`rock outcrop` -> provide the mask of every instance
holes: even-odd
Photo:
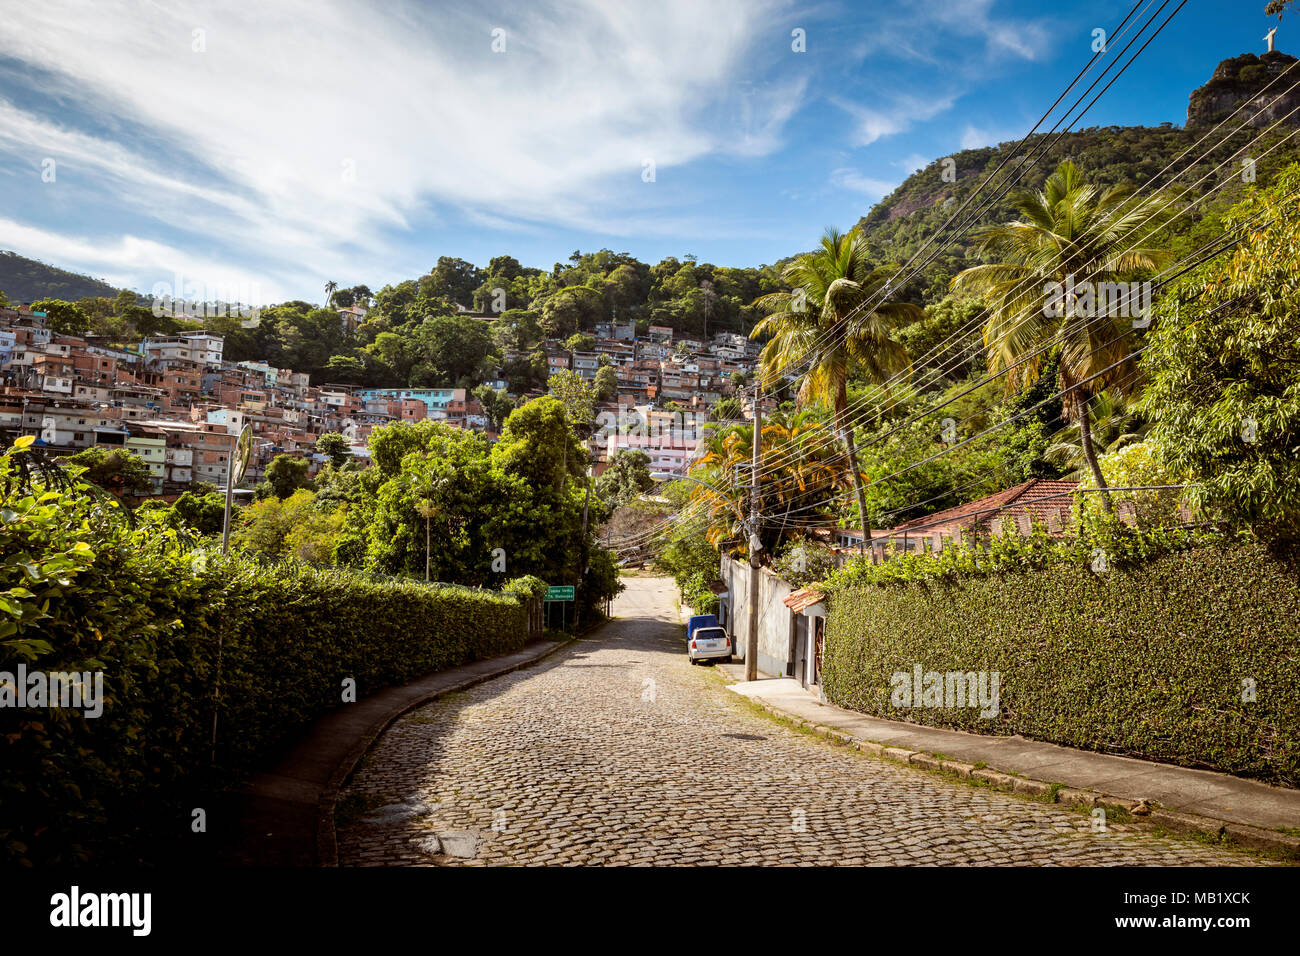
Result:
[[[1230,115],[1243,102],[1248,104],[1232,119],[1233,128],[1245,120],[1253,127],[1262,127],[1281,119],[1285,125],[1300,125],[1300,87],[1293,90],[1293,85],[1300,81],[1300,66],[1292,70],[1282,79],[1272,82],[1296,62],[1296,58],[1275,50],[1261,55],[1247,54],[1222,61],[1206,84],[1190,94],[1186,124],[1188,128],[1210,126]]]

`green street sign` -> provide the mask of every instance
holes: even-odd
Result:
[[[574,600],[575,592],[574,586],[554,586],[548,588],[545,600],[550,601],[570,601]]]

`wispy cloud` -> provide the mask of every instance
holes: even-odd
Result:
[[[410,272],[428,266],[409,246],[410,231],[450,216],[524,231],[540,223],[600,230],[613,196],[620,197],[620,226],[659,201],[642,177],[645,160],[653,161],[660,183],[672,170],[708,157],[760,158],[783,146],[785,126],[806,98],[808,75],[788,68],[770,77],[752,67],[754,45],[778,33],[776,0],[661,0],[653,5],[614,6],[595,0],[483,9],[306,0],[239,5],[210,2],[101,2],[91,5],[49,0],[10,8],[0,23],[0,45],[13,60],[42,72],[39,89],[17,90],[0,102],[0,159],[37,172],[42,157],[58,161],[57,208],[80,204],[101,210],[98,239],[88,214],[61,248],[80,267],[131,277],[132,265],[149,270],[148,254],[197,245],[207,251],[201,266],[253,260],[268,270],[326,275],[360,264]],[[170,242],[128,248],[114,212],[143,230],[152,218]],[[58,225],[28,223],[26,235],[55,250]],[[58,102],[58,121],[33,103]]]
[[[851,140],[853,146],[860,147],[869,145],[880,139],[906,131],[916,124],[933,118],[948,110],[957,98],[957,94],[952,93],[924,98],[913,96],[899,96],[884,107],[870,107],[839,98],[831,101],[850,114],[855,122]]]
[[[832,185],[868,196],[874,200],[879,200],[894,190],[898,186],[897,182],[864,176],[856,169],[844,167],[833,170],[830,178]]]
[[[1028,61],[1042,61],[1051,50],[1052,34],[1048,18],[1039,16],[1033,18],[999,14],[994,11],[994,0],[911,0],[882,8],[874,19],[875,29],[860,42],[855,51],[859,58],[896,55],[912,60],[923,60],[947,70],[967,71],[979,64],[1011,58]]]

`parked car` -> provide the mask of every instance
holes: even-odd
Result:
[[[704,626],[696,629],[691,633],[687,642],[688,656],[692,665],[703,659],[730,661],[733,653],[730,637],[724,627],[718,626]]]

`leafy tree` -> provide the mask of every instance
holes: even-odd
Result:
[[[473,392],[474,397],[483,408],[493,430],[498,432],[515,406],[508,393],[505,389],[494,389],[485,383],[476,387]]]
[[[594,382],[595,398],[599,401],[610,401],[618,394],[619,381],[617,371],[612,365],[605,365],[598,369]]]
[[[32,310],[45,313],[47,326],[56,333],[68,335],[84,335],[91,325],[89,318],[79,306],[65,301],[53,299],[43,299],[32,303]]]
[[[615,505],[623,504],[649,491],[655,484],[649,469],[650,457],[641,450],[623,449],[616,453],[605,470],[596,481],[595,494],[608,504]]]
[[[1046,352],[1059,349],[1059,376],[1066,415],[1078,423],[1081,449],[1109,512],[1110,501],[1092,442],[1089,405],[1093,397],[1109,387],[1122,395],[1130,389],[1134,371],[1132,320],[1129,309],[1095,301],[1091,290],[1127,280],[1168,261],[1168,251],[1148,242],[1167,216],[1168,203],[1160,198],[1135,199],[1132,187],[1114,186],[1103,190],[1087,183],[1074,163],[1065,162],[1049,177],[1042,192],[1018,191],[1012,202],[1024,218],[982,231],[977,237],[977,249],[995,262],[966,269],[953,280],[953,288],[983,294],[990,304],[984,336],[990,372],[1005,372],[1008,390],[1037,379]],[[1072,285],[1084,292],[1052,294],[1049,289],[1066,290]]]
[[[66,459],[69,463],[86,469],[82,477],[119,497],[133,497],[149,493],[153,488],[152,476],[145,461],[133,452],[125,449],[108,449],[102,446],[92,446]]]
[[[506,421],[500,439],[492,448],[493,461],[507,472],[520,475],[538,494],[559,495],[564,492],[569,477],[578,477],[583,473],[578,463],[586,454],[570,426],[565,404],[553,397],[548,396],[530,401],[514,410]]]
[[[564,348],[570,352],[579,351],[589,351],[594,348],[596,339],[592,335],[583,333],[575,333],[566,340]]]
[[[493,346],[490,328],[482,321],[466,316],[435,316],[425,320],[416,330],[411,344],[415,347],[418,358],[409,375],[409,384],[414,387],[468,387],[481,379],[485,361]]]
[[[265,479],[271,493],[278,499],[284,500],[297,491],[310,485],[311,481],[308,475],[309,463],[306,459],[287,454],[278,454],[266,469]]]
[[[458,258],[442,256],[428,276],[428,288],[432,295],[446,297],[452,301],[468,307],[472,304],[474,291],[483,278],[480,270],[474,264]]]
[[[344,521],[344,511],[325,512],[316,507],[315,496],[310,490],[302,488],[283,499],[273,497],[253,503],[241,511],[238,526],[232,534],[232,544],[237,548],[260,553],[273,557],[289,557],[319,565],[331,563],[336,541]]]
[[[548,379],[548,390],[563,406],[569,425],[575,429],[580,437],[587,437],[594,421],[596,397],[594,388],[575,372],[566,369],[555,373]]]
[[[225,496],[213,487],[211,491],[197,491],[192,488],[180,496],[171,507],[170,521],[175,526],[183,527],[201,535],[219,534],[223,530],[225,507]]]
[[[913,360],[915,373],[931,379],[940,377],[955,382],[985,372],[983,351],[977,339],[968,334],[968,330],[978,322],[985,308],[984,303],[977,297],[947,295],[939,302],[926,306],[924,319],[900,329],[898,338]]]
[[[539,313],[522,309],[512,309],[504,312],[492,324],[492,335],[497,346],[503,350],[529,351],[541,344],[545,336],[540,323],[541,317]]]
[[[445,442],[448,425],[430,418],[414,422],[397,422],[372,430],[368,442],[370,456],[381,480],[393,477],[401,471],[402,462],[410,453],[428,453]],[[469,440],[480,443],[485,450],[487,445],[482,437],[472,433],[466,433]]]
[[[329,383],[348,384],[365,384],[369,375],[369,371],[364,360],[358,356],[332,355],[328,360],[323,371],[324,377]]]
[[[1229,214],[1228,225],[1238,244],[1227,258],[1214,259],[1186,278],[1160,303],[1143,362],[1150,383],[1140,408],[1153,424],[1149,435],[1166,467],[1195,483],[1188,496],[1195,505],[1215,510],[1269,538],[1294,538],[1300,529],[1300,334],[1300,275],[1295,266],[1295,250],[1300,239],[1296,197],[1286,195],[1300,187],[1300,166],[1292,166],[1273,187],[1257,191]]]
[[[545,353],[539,350],[522,359],[506,360],[502,372],[511,391],[517,393],[523,393],[546,382],[549,370]]]
[[[556,338],[566,337],[580,330],[593,328],[604,316],[604,305],[602,296],[593,289],[583,286],[564,288],[548,299],[542,307],[542,328],[548,336]]]
[[[316,442],[316,447],[319,452],[327,457],[332,465],[336,468],[340,468],[352,458],[350,448],[346,439],[342,434],[335,432],[328,432],[321,435]]]
[[[821,401],[833,411],[835,426],[845,447],[861,522],[866,523],[866,507],[853,430],[848,414],[847,383],[851,373],[881,385],[908,367],[906,351],[893,336],[895,326],[925,317],[917,306],[891,298],[887,284],[895,270],[871,267],[865,243],[858,229],[846,234],[828,229],[818,250],[798,257],[784,267],[782,277],[796,292],[771,292],[755,303],[770,313],[755,326],[750,337],[771,336],[760,357],[767,374],[776,375],[791,367],[805,367],[798,396],[800,406]]]

